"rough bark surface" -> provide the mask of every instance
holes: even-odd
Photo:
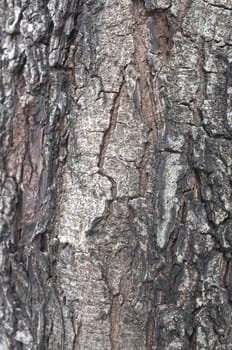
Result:
[[[0,63],[1,186],[0,253],[0,350],[33,350],[185,350],[232,349],[232,222],[231,218],[232,86],[232,31],[231,27],[232,5],[230,0],[1,0],[0,5]]]

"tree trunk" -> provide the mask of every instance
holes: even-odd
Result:
[[[231,218],[232,86],[232,33],[231,24],[232,6],[230,0],[2,0],[0,4],[1,48],[0,103],[1,166],[0,275],[0,350],[7,350],[214,350],[232,349],[232,222]]]

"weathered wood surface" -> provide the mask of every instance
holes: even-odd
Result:
[[[0,350],[7,350],[195,350],[232,350],[232,261],[231,181],[232,77],[232,4],[230,0],[41,0],[1,0],[0,5],[1,66],[0,75],[1,194],[0,245]]]

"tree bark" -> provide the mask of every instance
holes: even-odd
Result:
[[[232,349],[232,223],[231,219],[232,57],[231,0],[1,0],[0,5],[1,48],[0,99],[1,180],[0,259],[0,350],[36,350],[181,350]]]

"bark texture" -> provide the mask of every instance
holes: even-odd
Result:
[[[1,0],[0,5],[1,68],[0,73],[1,200],[0,239],[0,350],[221,350],[232,349],[232,222],[231,218],[232,84],[232,31],[231,27],[232,5],[230,0]]]

